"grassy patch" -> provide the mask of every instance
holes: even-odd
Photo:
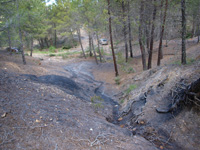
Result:
[[[49,50],[51,53],[55,53],[56,52],[56,48],[54,46],[50,46],[49,49]]]
[[[92,97],[91,98],[92,106],[95,110],[96,111],[97,111],[102,108],[104,108],[103,103],[104,100],[99,96],[94,96]]]
[[[133,84],[129,85],[129,88],[126,89],[125,92],[127,95],[133,90],[137,88],[137,85]]]
[[[191,58],[188,58],[186,59],[187,63],[186,65],[190,65],[194,63],[196,60]],[[177,60],[177,61],[172,62],[172,64],[177,65],[181,65],[181,60]]]
[[[56,54],[49,54],[50,57],[52,57],[56,56]]]
[[[120,77],[118,76],[119,77],[115,77],[115,82],[118,86],[120,83]]]
[[[120,104],[122,104],[126,101],[123,99],[121,101],[120,99]]]

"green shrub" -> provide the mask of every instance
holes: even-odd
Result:
[[[63,46],[62,49],[71,49],[73,47],[70,45],[66,45],[68,46]]]
[[[128,95],[131,91],[137,88],[137,85],[133,84],[128,86],[130,87],[127,89],[126,89],[125,93]]]
[[[50,46],[49,49],[49,51],[54,53],[56,49],[54,46]]]
[[[104,100],[99,96],[95,96],[91,97],[92,106],[95,110],[96,111],[101,108],[104,108],[103,103]]]
[[[123,104],[125,100],[123,98],[120,102],[120,104]]]
[[[54,54],[49,54],[50,58],[51,57],[57,56]]]
[[[120,83],[120,77],[115,77],[115,82],[118,86]]]
[[[135,73],[135,71],[132,67],[128,67],[126,70],[127,73]]]
[[[125,59],[120,51],[118,54],[117,52],[117,63],[121,65],[123,65],[125,61]]]

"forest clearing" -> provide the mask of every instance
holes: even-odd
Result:
[[[189,1],[181,0],[174,1],[170,0],[154,0],[150,1],[138,0],[105,0],[101,1],[85,0],[57,0],[49,6],[46,1],[36,0],[0,0],[0,149],[5,150],[34,150],[88,150],[92,149],[117,150],[199,150],[200,146],[200,44],[200,18],[200,2],[196,0]]]

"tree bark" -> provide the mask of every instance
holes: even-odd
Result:
[[[100,60],[101,63],[102,61],[102,56],[100,48],[99,39],[98,32],[96,30],[96,34],[97,40],[98,48]]]
[[[7,29],[8,39],[8,43],[9,47],[10,55],[12,55],[11,47],[12,47],[11,41],[10,28],[9,26]]]
[[[33,48],[33,37],[31,37],[31,51],[30,55],[32,58]]]
[[[112,53],[113,59],[115,71],[115,76],[116,76],[120,75],[118,74],[118,70],[116,60],[114,49],[113,45],[112,34],[112,23],[111,19],[110,6],[110,0],[107,0],[108,5],[108,9],[109,21],[109,28],[110,38]]]
[[[132,41],[131,43],[132,39],[132,35],[131,26],[130,11],[130,4],[128,0],[128,22],[129,36],[129,43],[130,53],[130,57],[133,58],[133,54],[132,45]]]
[[[162,43],[164,32],[166,19],[168,6],[168,0],[166,0],[165,7],[165,9],[162,23],[161,27],[160,40],[158,52],[158,58],[157,65],[160,66],[161,60],[163,58]]]
[[[80,45],[81,45],[82,52],[85,59],[86,59],[86,57],[82,43],[81,38],[81,36],[80,29],[77,29],[78,36]]]
[[[144,18],[144,0],[141,0],[140,13],[140,18],[139,22],[140,21],[139,30],[139,34],[138,38],[139,36],[139,41],[140,47],[142,58],[143,70],[146,70],[147,69],[146,62],[146,57],[144,45],[143,36],[143,31],[142,30],[144,22],[143,20]]]
[[[198,23],[198,38],[197,43],[199,43],[200,39],[200,35],[199,34],[200,30],[199,27],[200,25]]]
[[[47,48],[49,48],[48,38],[46,36],[45,39],[44,38]]]
[[[54,45],[56,49],[57,46],[57,36],[56,23],[54,23],[54,29],[55,27],[54,32]]]
[[[93,55],[92,50],[92,46],[91,35],[89,31],[89,52],[91,54],[89,54],[91,58]]]
[[[42,49],[44,48],[44,41],[42,37],[40,40],[41,41]]]
[[[150,31],[149,33],[151,24],[150,18],[148,21],[148,25],[146,25],[146,46],[148,54],[149,54],[150,48],[150,33],[149,35]]]
[[[186,14],[185,13],[186,9],[185,0],[181,0],[181,5],[182,19],[182,60],[181,61],[184,66],[187,62],[186,61]]]
[[[93,41],[93,37],[91,37],[91,43],[94,55],[96,63],[98,66],[98,62],[96,52],[95,50]]]
[[[122,2],[122,7],[123,15],[122,13],[123,27],[124,39],[125,53],[125,58],[127,63],[128,61],[128,51],[127,36],[127,28],[126,21],[125,17],[126,19],[125,12],[126,14],[125,9],[125,7],[124,0]]]
[[[20,20],[20,14],[18,14],[18,26],[19,30],[20,44],[20,48],[22,56],[23,64],[26,65],[26,61],[23,48],[23,43],[22,36],[22,32],[20,24],[21,23]],[[18,0],[16,0],[17,6],[17,10],[19,13],[19,5]]]
[[[149,70],[152,66],[152,58],[153,52],[154,38],[155,23],[157,9],[157,7],[155,3],[156,3],[156,0],[154,0],[154,7],[153,14],[152,27],[151,34],[150,49],[148,63],[148,68]]]

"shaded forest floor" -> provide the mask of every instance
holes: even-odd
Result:
[[[168,106],[171,101],[169,96],[170,92],[180,81],[184,80],[184,84],[189,84],[200,77],[200,45],[194,43],[189,46],[187,52],[190,61],[189,65],[183,66],[179,66],[180,53],[173,51],[177,48],[172,49],[174,41],[171,41],[167,47],[172,50],[165,54],[162,67],[155,67],[149,71],[141,72],[141,58],[138,56],[129,62],[134,66],[135,72],[128,74],[121,69],[120,72],[120,85],[115,84],[114,70],[111,63],[103,63],[97,66],[92,58],[85,60],[81,58],[63,59],[46,57],[36,58],[27,57],[28,64],[24,66],[21,61],[21,56],[16,54],[10,56],[8,52],[1,50],[0,53],[0,116],[0,149],[51,149],[55,150],[76,149],[125,149],[136,150],[141,149],[145,150],[158,149],[192,149],[197,150],[200,145],[199,141],[200,129],[199,111],[194,107],[183,107],[172,113],[162,114],[157,113],[155,108]],[[153,58],[156,63],[156,51]],[[132,84],[136,88],[129,88]]]

